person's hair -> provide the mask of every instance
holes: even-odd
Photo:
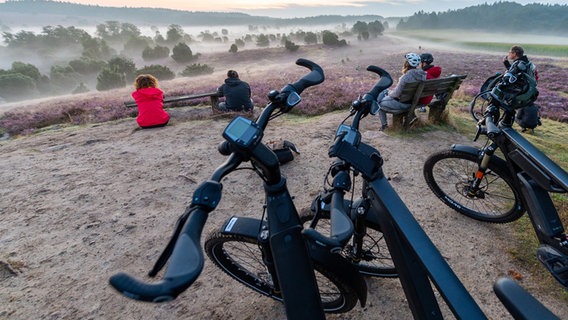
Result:
[[[134,86],[136,90],[144,88],[154,87],[158,87],[158,79],[153,76],[149,74],[142,74],[137,76],[134,82]]]
[[[524,54],[524,49],[522,47],[518,46],[512,46],[510,50],[512,52],[518,57],[522,57]]]
[[[227,73],[227,77],[230,78],[239,78],[239,76],[237,72],[238,71],[233,70],[229,70]]]
[[[406,74],[410,69],[416,69],[416,67],[411,66],[408,61],[405,60],[403,66],[402,71],[401,69],[402,73],[402,74]]]

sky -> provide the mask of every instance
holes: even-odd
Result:
[[[244,0],[141,0],[134,1],[128,0],[62,0],[66,2],[115,7],[139,7],[162,8],[190,11],[209,11],[240,12],[255,15],[285,18],[324,15],[360,15],[369,14],[380,15],[384,17],[391,17],[410,16],[419,11],[432,12],[440,12],[458,9],[485,3],[492,3],[497,2],[492,0],[370,0]],[[514,1],[521,4],[535,3],[552,4],[566,4],[566,0],[549,0],[545,1],[518,0]]]

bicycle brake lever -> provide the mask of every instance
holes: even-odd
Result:
[[[169,259],[173,251],[175,244],[177,241],[184,225],[188,218],[191,211],[190,207],[187,207],[184,213],[178,218],[174,232],[171,237],[170,240],[166,246],[158,259],[151,270],[147,273],[149,277],[155,277],[159,271],[161,271]]]

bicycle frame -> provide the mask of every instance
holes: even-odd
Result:
[[[554,204],[550,193],[568,193],[568,173],[559,166],[514,129],[512,128],[515,112],[505,110],[502,118],[496,126],[495,120],[500,118],[499,108],[495,105],[489,105],[484,119],[486,128],[482,128],[480,123],[477,137],[481,134],[487,134],[492,143],[481,150],[463,145],[454,145],[452,148],[480,156],[478,173],[476,173],[476,180],[481,179],[493,157],[498,157],[494,153],[498,149],[503,153],[515,188],[521,191],[521,201],[528,214],[539,242],[542,246],[538,249],[540,250],[545,246],[552,246],[562,260],[562,267],[555,266],[556,261],[547,262],[539,259],[548,270],[564,287],[568,287],[568,270],[565,265],[568,260],[568,238],[565,233],[565,229]]]

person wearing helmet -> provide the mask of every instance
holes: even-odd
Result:
[[[428,53],[424,53],[420,55],[421,61],[420,66],[426,73],[426,79],[434,79],[439,78],[442,72],[442,68],[439,66],[432,65],[434,59],[432,54]],[[426,112],[426,106],[433,100],[433,96],[422,97],[418,102],[418,106],[420,107],[420,112]]]
[[[396,87],[392,90],[386,89],[378,95],[377,101],[380,107],[378,113],[381,124],[381,131],[385,130],[388,126],[387,119],[387,113],[398,114],[408,112],[411,105],[411,101],[399,101],[399,98],[403,90],[404,86],[408,83],[426,80],[426,72],[420,68],[418,68],[420,65],[421,59],[419,55],[415,53],[408,53],[403,57],[405,58],[402,71],[402,76],[400,77]]]

